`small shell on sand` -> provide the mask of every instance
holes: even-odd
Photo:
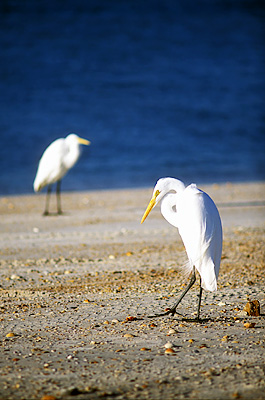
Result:
[[[175,354],[175,352],[172,348],[168,348],[165,350],[165,354]]]
[[[174,347],[173,346],[173,344],[169,342],[168,342],[163,346],[167,349]]]
[[[15,337],[16,336],[14,332],[8,332],[10,333],[6,334],[7,339],[8,338]]]
[[[247,328],[254,328],[255,327],[255,323],[251,323],[247,322],[248,323],[244,323],[244,327]]]
[[[171,330],[170,328],[167,334],[168,336],[171,335],[175,334],[178,332],[176,330],[171,328]]]

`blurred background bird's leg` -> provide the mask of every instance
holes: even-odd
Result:
[[[58,180],[57,183],[56,193],[57,201],[57,214],[59,215],[63,214],[61,206],[61,180]]]
[[[50,185],[48,185],[46,197],[46,201],[45,208],[43,215],[45,216],[49,215],[49,201],[52,188],[52,187],[51,183]]]

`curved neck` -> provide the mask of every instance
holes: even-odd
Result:
[[[172,178],[166,178],[166,193],[161,200],[161,212],[164,218],[172,225],[176,227],[178,227],[178,214],[177,210],[178,204],[178,199],[181,195],[185,189],[185,186],[183,182],[179,180]]]
[[[78,159],[80,155],[80,151],[79,144],[77,143],[71,143],[71,145],[67,147],[67,153],[64,159],[64,163],[66,168],[68,169],[72,168]]]
[[[178,194],[176,193],[169,193],[165,195],[161,201],[161,212],[164,218],[172,225],[178,228],[178,221],[177,204],[177,200]]]

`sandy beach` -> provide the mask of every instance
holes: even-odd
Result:
[[[201,313],[202,323],[187,322],[182,317],[192,317],[196,310],[199,287],[197,282],[177,309],[182,315],[148,318],[172,305],[178,293],[186,282],[178,267],[185,262],[184,248],[177,230],[166,222],[161,215],[159,207],[155,208],[142,226],[140,220],[152,194],[152,188],[142,189],[71,193],[62,193],[63,215],[43,217],[45,194],[0,198],[0,254],[0,311],[1,342],[0,355],[0,399],[29,400],[82,399],[165,399],[265,399],[264,361],[265,293],[264,255],[265,229],[265,183],[248,183],[244,184],[218,184],[199,186],[213,198],[220,212],[224,231],[223,253],[217,292],[203,292]],[[243,309],[249,300],[259,300],[261,316],[251,316]],[[54,197],[50,209],[55,210]]]

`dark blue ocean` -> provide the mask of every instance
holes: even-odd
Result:
[[[0,6],[0,195],[30,193],[40,156],[50,142],[73,132],[91,141],[91,146],[83,148],[82,158],[63,180],[62,190],[83,190],[153,186],[158,177],[173,176],[188,182],[204,183],[265,180],[265,128],[265,57],[264,40],[265,2],[251,0],[75,0],[2,0]]]

